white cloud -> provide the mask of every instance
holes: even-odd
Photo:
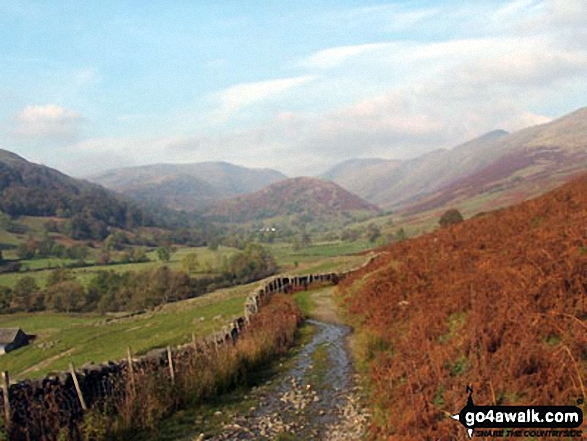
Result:
[[[84,120],[81,114],[57,105],[49,104],[47,105],[34,105],[24,108],[14,119],[15,124],[12,133],[15,137],[22,138],[37,139],[51,141],[67,141],[75,139],[77,137],[79,126]]]
[[[301,62],[301,66],[309,68],[327,69],[339,66],[348,59],[364,53],[378,50],[388,48],[394,45],[393,43],[384,42],[380,43],[376,43],[356,45],[336,47],[325,49],[315,53]]]
[[[102,168],[157,162],[191,162],[211,160],[225,160],[249,166],[273,167],[290,174],[309,174],[322,171],[333,164],[351,157],[376,156],[405,159],[439,148],[449,148],[492,130],[502,128],[511,131],[546,122],[587,102],[584,85],[587,80],[587,37],[584,25],[587,20],[587,3],[582,0],[514,0],[497,10],[491,2],[455,7],[453,11],[423,10],[407,11],[386,5],[356,10],[345,25],[352,29],[376,22],[384,30],[393,30],[394,16],[396,27],[420,26],[441,29],[439,38],[417,40],[417,32],[408,40],[392,40],[392,35],[381,32],[382,42],[331,47],[310,54],[292,67],[299,70],[300,76],[237,84],[208,96],[215,107],[210,118],[202,123],[204,111],[192,118],[177,118],[193,126],[197,120],[199,133],[184,128],[176,131],[187,136],[165,136],[149,139],[123,138],[96,138],[72,145],[71,150],[94,160],[86,161],[93,167],[98,163]],[[44,108],[29,112],[43,120],[68,119],[68,111]],[[228,127],[237,117],[245,121],[238,132]],[[465,29],[461,34],[455,32],[445,39],[449,28]],[[122,115],[118,120],[129,121],[140,115]],[[69,119],[76,119],[77,114],[69,114]]]
[[[224,122],[233,114],[241,109],[251,105],[277,96],[295,87],[308,82],[315,78],[309,75],[302,76],[248,83],[243,83],[235,85],[216,93],[214,97],[218,104],[218,108],[214,113],[213,120],[217,122]]]

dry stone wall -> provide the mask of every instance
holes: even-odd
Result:
[[[154,372],[158,370],[173,377],[174,365],[188,363],[199,355],[212,351],[217,351],[220,346],[233,344],[250,321],[272,297],[275,293],[291,293],[308,289],[319,284],[337,284],[349,275],[372,262],[378,255],[372,255],[362,266],[347,271],[299,275],[280,275],[266,279],[247,297],[244,307],[244,315],[234,320],[218,332],[206,338],[194,339],[191,343],[172,348],[164,348],[153,350],[144,356],[136,357],[129,353],[126,359],[116,362],[111,361],[101,364],[87,364],[76,370],[72,365],[70,371],[35,380],[25,380],[10,384],[7,372],[3,374],[3,387],[0,393],[0,413],[4,418],[5,426],[9,426],[11,433],[22,433],[33,434],[48,430],[50,426],[63,427],[73,427],[81,418],[85,409],[102,405],[108,397],[127,393],[129,377],[132,381],[134,372]],[[44,428],[39,428],[39,421]]]

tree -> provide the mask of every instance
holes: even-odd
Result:
[[[25,242],[21,242],[16,249],[16,253],[19,259],[26,260],[31,259],[35,256],[36,252],[37,245],[34,239],[30,238]]]
[[[128,239],[125,234],[119,231],[116,231],[108,236],[104,241],[104,248],[108,250],[122,250],[125,244],[128,244]]]
[[[130,254],[130,258],[132,262],[138,263],[143,262],[147,262],[150,260],[147,256],[146,251],[144,247],[136,247],[131,250]]]
[[[12,290],[8,287],[4,286],[0,286],[0,312],[3,312],[9,309],[11,305],[12,301]]]
[[[376,224],[372,223],[371,223],[367,226],[366,235],[366,236],[370,243],[375,243],[380,236],[381,236],[381,232],[379,228]]]
[[[71,281],[75,279],[75,277],[71,270],[66,268],[57,268],[50,272],[46,283],[48,287],[67,281]]]
[[[258,244],[248,244],[243,251],[232,256],[227,266],[226,271],[235,281],[244,282],[255,280],[272,275],[277,269],[277,265],[274,258],[268,250]]]
[[[183,270],[188,273],[188,275],[197,270],[200,266],[200,265],[197,254],[195,253],[190,253],[183,258],[181,262]]]
[[[107,250],[103,249],[102,249],[98,255],[96,260],[96,264],[99,265],[106,265],[110,263],[111,258],[110,254]]]
[[[357,240],[359,236],[359,232],[357,230],[353,229],[344,229],[341,235],[341,240],[347,242],[353,242]]]
[[[13,289],[11,305],[12,308],[24,310],[28,311],[33,310],[38,302],[39,288],[34,278],[30,276],[24,276],[19,279]]]
[[[46,301],[47,306],[52,309],[61,312],[81,311],[86,297],[86,293],[82,285],[74,281],[64,281],[53,285],[47,290]]]
[[[400,241],[402,241],[406,239],[407,237],[407,235],[404,229],[402,228],[401,228],[395,232],[395,240]]]
[[[460,212],[456,209],[449,209],[440,217],[439,222],[440,226],[443,227],[460,223],[464,220]]]
[[[163,247],[158,247],[156,251],[158,257],[160,261],[168,262],[170,261],[171,253],[170,248],[167,246]]]
[[[302,248],[306,248],[311,245],[311,238],[309,234],[305,232],[303,232],[301,237],[301,241],[300,243]]]

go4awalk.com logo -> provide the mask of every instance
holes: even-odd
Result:
[[[472,388],[468,386],[466,390],[469,394],[467,403],[459,413],[451,417],[460,422],[467,430],[469,438],[473,436],[506,437],[558,438],[581,437],[583,431],[577,429],[583,424],[583,411],[578,407],[572,406],[478,406],[474,404],[472,396]]]

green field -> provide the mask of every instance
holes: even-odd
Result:
[[[214,270],[220,267],[224,258],[228,258],[239,250],[227,247],[220,247],[215,252],[205,247],[182,247],[171,253],[171,257],[169,262],[163,262],[158,259],[156,251],[151,251],[147,253],[147,257],[151,260],[149,262],[120,264],[101,265],[70,269],[79,282],[85,285],[93,276],[98,271],[105,270],[118,272],[133,271],[137,271],[165,265],[174,270],[182,270],[182,259],[187,255],[193,253],[197,255],[201,270],[203,270],[207,262]],[[25,275],[33,277],[37,282],[40,287],[45,287],[48,276],[52,270],[38,270],[34,271],[21,271],[17,273],[0,274],[0,285],[11,287],[15,285],[19,278]],[[70,259],[46,258],[28,260],[23,262],[23,266],[30,269],[51,268],[55,268],[74,261]],[[191,273],[192,278],[208,274],[203,272]]]
[[[303,249],[294,251],[292,244],[284,243],[266,245],[274,256],[282,272],[304,272],[329,271],[335,268],[338,264],[356,260],[356,256],[350,254],[364,251],[374,246],[370,243],[358,240],[354,242],[320,242]],[[221,267],[222,261],[237,253],[238,249],[220,246],[215,252],[205,247],[182,247],[173,252],[169,262],[163,262],[158,259],[156,251],[150,251],[146,254],[150,262],[101,265],[70,269],[81,284],[86,285],[96,272],[105,270],[118,272],[137,271],[165,265],[174,270],[182,270],[182,260],[187,254],[196,253],[201,269],[189,275],[196,277],[210,274],[203,271],[208,266],[215,270]],[[13,287],[21,277],[25,275],[33,277],[41,288],[45,286],[52,269],[43,270],[42,268],[55,268],[74,261],[70,259],[43,258],[24,261],[23,266],[32,270],[0,275],[0,285]]]
[[[50,372],[67,369],[70,360],[79,366],[91,361],[98,363],[110,360],[122,359],[125,355],[127,347],[131,347],[134,353],[142,354],[153,348],[179,344],[190,340],[193,333],[199,336],[211,335],[214,330],[219,330],[235,317],[242,315],[245,298],[257,284],[253,284],[219,291],[197,298],[170,304],[155,311],[127,318],[112,319],[113,316],[101,316],[90,314],[25,313],[0,316],[0,328],[21,327],[27,334],[34,334],[38,336],[32,344],[0,356],[0,371],[8,370],[14,379],[24,378],[41,377]]]
[[[360,240],[353,242],[343,242],[339,241],[329,242],[321,242],[315,243],[306,248],[294,251],[292,244],[284,243],[266,245],[277,260],[278,265],[284,270],[290,270],[296,267],[296,261],[298,266],[319,264],[324,262],[325,258],[329,258],[348,255],[366,250],[373,247],[373,244]]]
[[[201,336],[208,336],[215,330],[219,330],[233,318],[242,315],[245,298],[258,283],[217,291],[197,298],[169,304],[152,311],[130,317],[116,317],[112,315],[55,313],[51,312],[0,315],[0,328],[19,327],[27,333],[36,335],[36,339],[28,346],[0,356],[0,370],[8,370],[13,379],[42,377],[48,373],[66,370],[71,361],[78,367],[89,362],[101,363],[106,361],[122,359],[130,345],[134,353],[143,354],[152,349],[190,341],[192,333]],[[299,273],[341,271],[356,267],[366,260],[366,256],[351,254],[368,249],[372,245],[365,241],[347,242],[317,242],[306,248],[294,251],[292,244],[285,243],[266,245],[275,257],[282,273]],[[86,284],[98,270],[110,270],[119,272],[140,270],[165,265],[176,270],[182,270],[182,258],[191,253],[196,253],[200,264],[199,271],[191,273],[192,278],[206,273],[201,272],[205,267],[220,268],[223,261],[239,251],[234,248],[220,247],[215,251],[202,247],[197,248],[179,247],[172,253],[169,263],[158,260],[155,249],[147,252],[150,262],[94,266],[70,270],[81,284]],[[35,278],[40,287],[44,287],[51,270],[40,270],[0,275],[0,285],[12,286],[25,274]],[[66,262],[62,259],[47,258],[25,261],[29,268],[41,268]]]

